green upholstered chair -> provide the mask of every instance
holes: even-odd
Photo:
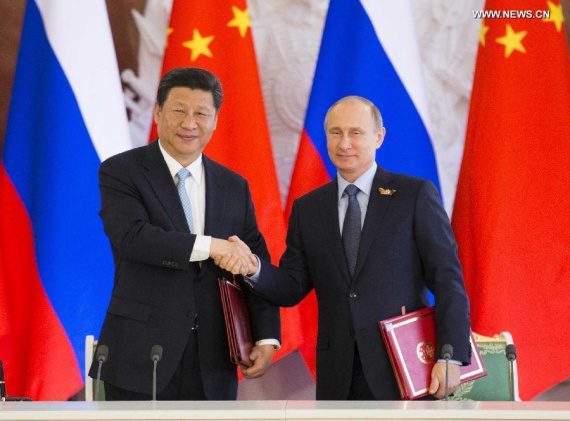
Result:
[[[87,335],[85,345],[85,401],[105,401],[104,382],[100,380],[99,395],[96,397],[95,395],[96,381],[88,376],[88,374],[96,349],[97,345],[97,341],[95,340],[93,335]]]
[[[468,382],[461,384],[450,400],[496,401],[509,401],[513,400],[520,401],[518,390],[518,380],[516,362],[514,362],[513,389],[511,389],[510,369],[505,350],[507,345],[513,343],[510,333],[506,332],[502,332],[501,334],[488,337],[474,333],[475,340],[488,373],[487,376]],[[514,397],[512,392],[514,389]]]

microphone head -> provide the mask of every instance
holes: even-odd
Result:
[[[515,345],[511,344],[507,345],[505,350],[507,359],[510,361],[512,361],[516,360],[517,356],[516,355],[516,349]]]
[[[109,353],[109,349],[108,346],[104,345],[100,345],[97,347],[96,360],[103,363],[107,361]]]
[[[163,349],[160,345],[154,345],[151,350],[151,360],[154,361],[159,361],[162,359]]]
[[[452,358],[453,356],[453,349],[452,345],[448,344],[444,344],[442,347],[442,358],[446,360],[448,360]]]

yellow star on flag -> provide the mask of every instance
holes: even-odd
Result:
[[[496,42],[505,46],[505,57],[508,58],[514,50],[525,53],[526,51],[521,41],[527,35],[527,31],[515,32],[512,28],[510,24],[506,24],[506,35],[502,37],[496,39]]]
[[[237,6],[232,6],[232,10],[234,15],[234,19],[230,21],[227,25],[229,27],[237,27],[242,38],[246,35],[248,27],[251,27],[251,22],[249,16],[249,12],[247,8],[242,11]]]
[[[485,46],[485,37],[487,32],[489,31],[490,27],[485,25],[485,23],[483,22],[481,27],[479,37],[479,41],[482,46]]]
[[[542,21],[545,22],[554,22],[557,32],[561,32],[562,24],[564,21],[564,16],[563,18],[562,8],[560,4],[557,5],[548,0],[547,2],[549,9],[551,15],[547,18],[543,18]]]
[[[169,36],[174,30],[174,29],[169,27],[168,29],[167,27],[166,43],[166,47],[168,47],[168,40]]]
[[[213,56],[209,48],[209,44],[211,43],[215,36],[210,36],[204,37],[199,33],[198,29],[193,29],[193,39],[185,42],[182,45],[192,51],[191,57],[191,61],[195,61],[200,55],[204,55],[211,58]]]

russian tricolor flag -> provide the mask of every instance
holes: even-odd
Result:
[[[336,169],[328,157],[323,123],[328,108],[340,98],[351,95],[362,96],[374,102],[381,111],[387,131],[384,143],[377,153],[377,162],[386,169],[429,179],[439,188],[439,180],[436,159],[429,132],[427,100],[424,91],[421,62],[412,19],[412,8],[407,0],[331,0],[328,12],[303,131],[289,193],[287,208],[288,216],[294,199],[323,184],[336,175]],[[314,344],[316,328],[316,304],[312,295],[302,304],[304,340],[301,350],[309,366],[314,369]]]
[[[27,4],[0,172],[0,358],[4,363],[7,393],[13,396],[25,396],[38,400],[65,400],[82,388],[85,335],[99,332],[112,287],[114,270],[110,247],[98,215],[100,204],[98,184],[98,168],[102,160],[131,147],[127,121],[115,53],[104,0],[82,2],[63,0],[29,0]]]

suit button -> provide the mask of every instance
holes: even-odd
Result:
[[[353,292],[349,294],[349,297],[352,298],[357,298],[357,294]]]
[[[170,264],[171,263],[167,260],[163,260],[162,263],[163,266],[169,266]]]

